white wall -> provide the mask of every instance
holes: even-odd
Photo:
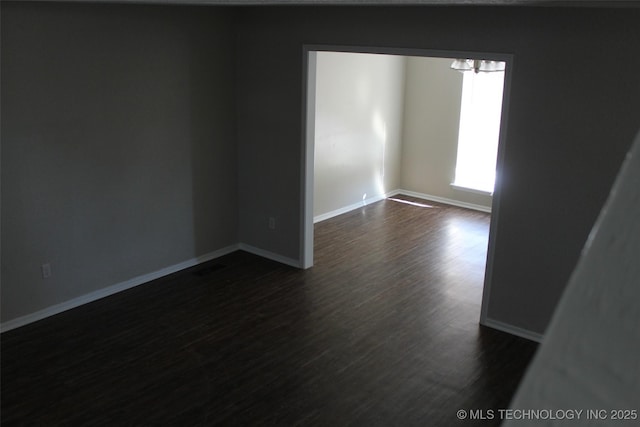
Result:
[[[314,217],[372,198],[383,196],[387,191],[398,189],[399,181],[405,59],[401,56],[327,52],[317,52],[316,94]]]
[[[452,188],[450,184],[454,181],[455,172],[462,89],[462,73],[450,69],[452,59],[444,58],[407,57],[404,105],[403,141],[400,185],[402,189],[491,208],[491,196],[472,193]]]
[[[491,208],[491,197],[451,187],[455,174],[463,74],[450,69],[451,58],[412,57],[332,52],[319,52],[317,56],[315,146],[315,178],[314,217],[321,219],[362,203],[363,199],[379,198],[388,192],[400,189],[487,208]]]

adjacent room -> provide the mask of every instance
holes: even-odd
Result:
[[[426,208],[433,212],[421,212],[422,218],[414,217],[410,227],[403,218],[394,218],[409,228],[406,233],[420,234],[430,227],[442,227],[441,221],[433,222],[431,216],[451,211],[445,206],[455,206],[487,213],[479,216],[488,225],[495,180],[504,87],[506,62],[483,59],[455,59],[455,52],[443,57],[391,54],[354,52],[342,47],[342,51],[309,50],[309,60],[307,114],[307,150],[314,153],[313,172],[307,171],[308,179],[313,178],[313,222],[317,223],[354,210],[366,217],[369,205],[381,201],[410,204],[416,212]],[[449,232],[476,249],[474,254],[455,252],[462,246],[451,247],[453,268],[477,276],[474,284],[463,292],[476,295],[474,312],[479,312],[481,297],[478,290],[483,285],[489,228],[465,222],[459,214],[448,222]],[[464,263],[471,257],[475,262]]]
[[[313,115],[313,141],[307,142],[314,151],[314,223],[359,206],[401,193],[490,213],[494,185],[503,99],[505,62],[478,60],[478,64],[499,64],[500,70],[473,69],[473,60],[463,61],[442,57],[322,51],[312,51],[315,72],[310,75],[315,94],[308,102]],[[468,68],[455,70],[460,61]]]

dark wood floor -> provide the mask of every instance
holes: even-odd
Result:
[[[425,202],[430,208],[386,200],[323,222],[316,225],[316,266],[305,272],[239,252],[15,330],[2,334],[2,425],[82,426],[215,425],[447,426],[498,425],[500,420],[457,421],[457,409],[499,409],[507,406],[537,344],[478,325],[489,220],[486,214]]]

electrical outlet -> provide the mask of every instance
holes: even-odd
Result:
[[[49,263],[44,263],[46,264],[42,264],[41,269],[42,274],[42,278],[45,279],[50,278],[52,274],[51,267]]]
[[[275,230],[276,228],[276,222],[275,217],[269,217],[269,221],[268,226],[270,230]]]

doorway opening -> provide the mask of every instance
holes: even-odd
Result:
[[[485,165],[485,175],[481,184],[462,173],[465,163],[464,157],[454,159],[452,167],[457,171],[446,183],[455,194],[467,194],[472,202],[465,202],[463,197],[425,197],[428,199],[492,212],[481,311],[481,324],[486,312],[490,291],[495,226],[498,218],[502,160],[511,65],[511,55],[481,52],[430,51],[407,49],[370,49],[327,46],[306,46],[304,52],[305,85],[304,89],[304,134],[305,146],[303,162],[303,208],[301,249],[303,268],[313,266],[313,231],[315,222],[398,193],[408,194],[412,191],[399,191],[397,171],[388,162],[399,161],[400,151],[411,162],[421,162],[419,156],[408,155],[397,145],[404,143],[407,121],[414,120],[422,113],[429,114],[454,107],[459,111],[447,119],[449,132],[454,122],[454,157],[464,151],[464,135],[477,135],[479,131],[470,124],[469,102],[465,111],[465,100],[477,101],[487,97],[480,89],[486,75],[492,74],[493,87],[499,87],[497,120],[494,121],[495,137],[493,153],[484,157],[493,158],[493,164]],[[447,73],[448,82],[458,81],[458,95],[438,95],[427,110],[411,114],[413,118],[407,119],[407,108],[419,109],[414,104],[422,102],[405,96],[413,92],[404,86],[427,66],[432,67],[428,75],[421,77],[435,87],[443,86],[435,79],[439,73]],[[360,169],[350,175],[350,183],[359,188],[357,200],[343,198],[334,190],[340,187],[340,170],[351,166]],[[331,192],[330,198],[322,194],[323,189],[316,186],[315,179],[317,170],[330,177],[324,183]],[[331,92],[356,94],[347,102],[339,99],[331,103]],[[378,85],[375,80],[379,74],[393,77],[389,88]],[[340,139],[349,138],[350,131],[355,143],[348,147]],[[345,77],[347,71],[358,74],[352,81]],[[432,191],[407,195],[433,196]],[[326,70],[332,70],[336,78],[326,78]],[[356,69],[342,70],[341,66],[348,66],[356,63]],[[470,65],[470,70],[460,69],[459,63]],[[354,133],[347,127],[363,125]],[[484,196],[488,202],[482,203],[472,203]],[[332,120],[331,109],[340,120]],[[480,69],[482,67],[493,67],[492,72]],[[367,177],[360,182],[358,176]],[[334,166],[327,169],[327,162]],[[486,123],[485,119],[474,122]],[[486,178],[487,169],[491,176]],[[418,174],[417,179],[425,179]]]

